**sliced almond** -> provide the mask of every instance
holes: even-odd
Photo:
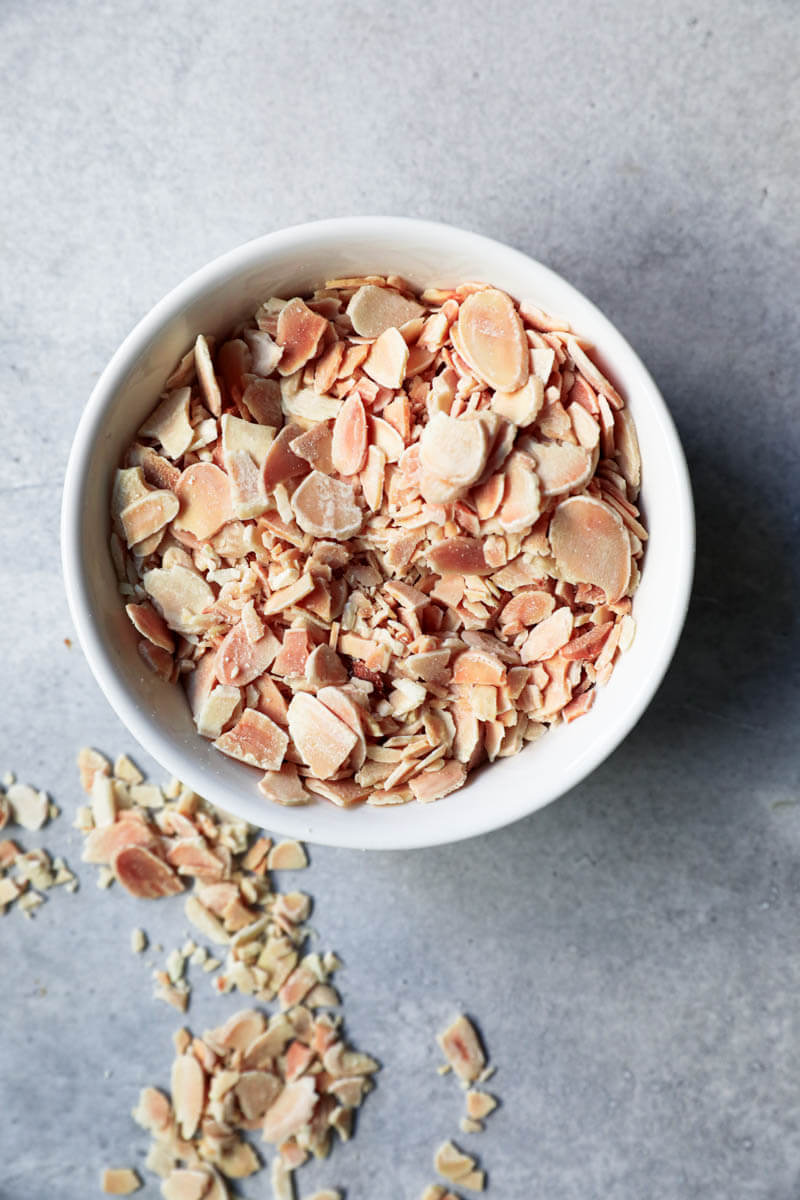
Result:
[[[453,1182],[458,1182],[470,1173],[476,1166],[476,1160],[469,1155],[463,1152],[451,1141],[447,1141],[439,1146],[434,1157],[434,1166],[438,1173]]]
[[[103,1171],[101,1182],[103,1192],[108,1195],[123,1196],[129,1195],[137,1191],[143,1186],[142,1181],[136,1171],[130,1168],[108,1168]]]
[[[478,1089],[470,1088],[467,1092],[465,1097],[467,1116],[473,1120],[481,1120],[488,1116],[497,1106],[497,1100],[491,1095]]]
[[[281,804],[288,805],[307,804],[311,798],[301,782],[295,765],[291,763],[285,763],[279,772],[267,772],[259,782],[258,787],[262,794],[268,799]]]
[[[372,511],[376,512],[380,509],[383,496],[386,465],[387,460],[384,452],[374,444],[368,447],[366,462],[360,474],[360,481],[365,500]]]
[[[365,465],[368,447],[367,428],[367,419],[362,400],[357,393],[351,393],[343,405],[335,420],[333,427],[331,458],[334,469],[342,475],[350,476],[357,474]]]
[[[176,1121],[179,1125],[182,1137],[187,1140],[193,1136],[198,1127],[204,1104],[206,1083],[204,1072],[197,1059],[193,1054],[181,1054],[174,1060],[171,1077],[172,1100]]]
[[[283,348],[277,345],[266,331],[260,330],[244,330],[243,337],[251,353],[251,370],[254,374],[265,377],[271,375],[277,368],[283,353]]]
[[[346,540],[352,537],[361,529],[363,514],[356,502],[352,487],[346,482],[330,478],[317,471],[312,471],[297,488],[292,497],[292,506],[297,522],[301,529],[318,537]]]
[[[429,803],[442,798],[463,786],[466,780],[466,766],[460,761],[454,759],[449,761],[440,769],[423,771],[409,780],[409,785],[416,799],[423,803]]]
[[[206,1168],[175,1168],[161,1184],[161,1193],[164,1200],[205,1200],[211,1184],[211,1178]]]
[[[521,388],[511,392],[496,391],[492,398],[492,409],[510,421],[517,427],[526,427],[533,423],[541,409],[544,397],[544,389],[541,379],[531,376]]]
[[[624,408],[614,413],[614,436],[616,452],[616,461],[628,487],[628,496],[635,500],[638,495],[641,481],[641,462],[638,439],[635,426],[629,410]]]
[[[531,441],[526,441],[525,450],[534,460],[542,494],[547,497],[563,494],[583,487],[591,477],[593,469],[592,457],[589,451],[581,446],[557,442],[543,443]]]
[[[550,658],[570,640],[574,621],[572,611],[564,605],[537,624],[528,636],[522,647],[521,654],[523,663],[544,661]]]
[[[230,631],[221,642],[214,661],[215,674],[220,683],[236,687],[244,687],[266,671],[273,662],[281,644],[269,628],[260,639],[254,643],[249,640],[244,622],[240,621]]]
[[[168,568],[155,568],[145,573],[142,577],[144,588],[171,629],[181,633],[194,631],[193,619],[214,603],[214,593],[203,577],[195,571],[179,565]]]
[[[333,451],[333,430],[329,422],[321,421],[316,425],[290,442],[292,453],[306,460],[312,468],[330,475],[334,470]]]
[[[423,466],[429,473],[467,488],[480,477],[486,464],[489,447],[486,427],[481,421],[455,418],[438,411],[429,420],[423,430],[420,442],[420,459]]]
[[[128,546],[133,546],[144,541],[162,529],[177,516],[179,509],[179,500],[171,491],[154,489],[124,508],[120,514],[120,519]]]
[[[225,472],[212,463],[201,462],[184,469],[175,488],[175,493],[180,501],[181,511],[175,521],[175,527],[187,531],[200,540],[208,539],[233,517],[233,511],[229,480]]]
[[[291,375],[317,354],[323,335],[328,327],[328,321],[314,312],[299,298],[294,298],[283,307],[279,315],[277,325],[276,341],[282,348],[282,355],[277,368],[281,376]]]
[[[497,514],[497,519],[501,527],[508,533],[518,533],[533,525],[540,515],[540,488],[532,460],[515,450],[508,460],[505,470],[506,483],[504,497]]]
[[[156,899],[179,893],[183,890],[183,883],[171,867],[145,846],[127,844],[115,852],[111,860],[111,866],[118,881],[131,894],[137,897],[147,899]]]
[[[458,1077],[467,1082],[474,1082],[482,1072],[486,1062],[485,1055],[476,1028],[463,1013],[457,1017],[441,1034],[437,1035],[437,1040],[448,1062]]]
[[[168,458],[175,460],[180,458],[188,449],[194,437],[194,432],[189,417],[191,390],[188,386],[169,393],[139,429],[139,435],[153,438],[157,441]]]
[[[317,1096],[313,1077],[305,1076],[286,1085],[278,1098],[270,1107],[265,1115],[263,1127],[263,1139],[268,1142],[279,1143],[298,1133],[309,1121],[316,1103]]]
[[[388,328],[398,328],[407,322],[422,315],[425,311],[421,305],[414,301],[408,299],[392,289],[365,284],[356,291],[351,298],[346,310],[356,333],[366,338],[377,338]]]
[[[222,405],[222,398],[211,358],[209,346],[205,337],[201,334],[196,339],[194,351],[195,366],[207,408],[213,415],[218,417],[221,413]]]
[[[7,790],[6,797],[13,821],[31,831],[39,830],[48,820],[49,802],[47,794],[42,791],[38,791],[30,786],[17,783],[13,783]]]
[[[126,613],[137,631],[154,644],[170,654],[174,649],[174,640],[164,619],[155,611],[151,604],[126,604]]]
[[[289,704],[289,733],[303,760],[311,769],[314,775],[321,779],[330,778],[347,758],[357,741],[356,734],[317,699],[305,693],[297,693]]]
[[[631,572],[630,542],[624,524],[616,512],[603,502],[587,496],[575,496],[561,502],[557,508],[550,523],[549,538],[555,559],[563,576],[573,582],[590,583],[602,589],[611,604],[619,599],[627,589]]]
[[[398,462],[405,449],[405,442],[399,431],[388,421],[380,417],[370,416],[368,420],[368,431],[370,444],[383,452],[386,461],[391,463]]]
[[[404,381],[409,355],[409,348],[400,331],[392,326],[383,331],[372,345],[363,365],[364,372],[380,386],[392,389],[399,388]]]
[[[428,551],[427,560],[431,569],[441,575],[457,574],[462,575],[489,575],[493,569],[486,562],[481,542],[473,538],[453,537],[437,543]]]
[[[268,870],[295,870],[302,869],[308,866],[308,860],[302,844],[296,841],[284,841],[277,844],[270,850],[267,861]]]
[[[249,378],[243,394],[241,403],[243,407],[252,417],[256,423],[278,430],[281,426],[283,421],[280,386],[276,380],[261,379],[254,376]]]
[[[505,293],[495,289],[488,288],[468,296],[461,306],[457,324],[459,341],[469,366],[496,391],[514,392],[526,383],[529,370],[529,347],[520,318],[511,300]]]
[[[298,425],[288,424],[281,431],[271,445],[264,463],[263,472],[264,487],[267,493],[272,493],[278,485],[308,473],[310,464],[291,449],[291,443],[304,432]]]
[[[214,746],[229,756],[265,770],[275,771],[280,769],[288,744],[288,737],[284,730],[268,717],[254,709],[246,708],[234,727],[228,732],[223,734],[214,741]]]

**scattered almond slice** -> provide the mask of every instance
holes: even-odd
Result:
[[[191,394],[190,387],[182,387],[168,394],[139,429],[139,434],[146,437],[151,437],[157,441],[168,458],[175,460],[180,458],[189,448],[194,436],[194,432],[189,418]]]
[[[478,1078],[485,1065],[486,1059],[477,1032],[472,1024],[466,1016],[460,1014],[441,1034],[437,1035],[437,1040],[448,1062],[461,1080],[472,1083]]]
[[[272,870],[295,870],[302,869],[308,866],[308,860],[303,846],[298,841],[283,841],[275,845],[269,852],[267,859],[267,869]]]
[[[173,870],[150,850],[143,846],[135,845],[127,845],[116,851],[111,861],[114,875],[124,888],[136,897],[151,899],[164,897],[175,894],[183,890],[183,883]]]
[[[452,1182],[460,1182],[473,1171],[476,1165],[476,1160],[469,1155],[459,1150],[457,1146],[451,1141],[446,1141],[439,1146],[434,1157],[434,1166],[437,1172]]]
[[[489,1094],[478,1089],[470,1088],[466,1094],[466,1108],[468,1117],[476,1121],[485,1119],[497,1106],[497,1100]]]
[[[268,717],[254,709],[247,708],[232,729],[218,737],[213,744],[226,755],[268,771],[276,771],[280,769],[288,747],[288,737],[284,730]]]
[[[137,1191],[143,1186],[142,1181],[135,1170],[128,1168],[106,1168],[103,1172],[101,1180],[101,1186],[104,1193],[108,1195],[122,1196],[129,1195]]]
[[[324,779],[330,778],[344,762],[357,742],[357,734],[317,699],[305,693],[297,693],[289,704],[289,733],[302,758],[317,778]]]
[[[289,376],[316,355],[323,336],[328,326],[328,321],[314,312],[299,298],[293,298],[282,309],[278,317],[276,339],[278,345],[282,347],[282,355],[277,365],[280,376]]]
[[[260,676],[270,667],[280,647],[280,643],[272,632],[268,630],[258,641],[252,642],[248,635],[244,622],[239,622],[230,631],[221,642],[214,661],[215,674],[220,683],[238,688],[244,687]]]
[[[49,801],[46,793],[35,789],[27,785],[20,784],[15,782],[8,787],[5,798],[9,807],[11,819],[18,824],[29,830],[34,831],[41,829],[48,819],[49,811]]]
[[[492,400],[492,410],[504,417],[518,427],[523,428],[532,424],[541,409],[544,397],[544,387],[541,380],[535,376],[531,376],[523,386],[514,391],[495,391]]]

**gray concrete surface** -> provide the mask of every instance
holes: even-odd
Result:
[[[434,1030],[460,1005],[481,1019],[504,1105],[473,1144],[489,1173],[490,1196],[511,1200],[792,1200],[800,1194],[800,852],[797,591],[798,481],[798,7],[778,0],[496,3],[238,4],[6,1],[0,9],[2,320],[0,363],[4,448],[0,495],[2,766],[51,791],[65,816],[23,843],[65,853],[82,878],[77,895],[56,894],[31,923],[16,911],[0,919],[0,1197],[5,1200],[87,1200],[105,1163],[141,1165],[147,1142],[128,1116],[143,1083],[167,1083],[176,1013],[152,1000],[148,968],[128,952],[129,929],[141,924],[168,949],[185,928],[179,904],[140,905],[118,892],[99,894],[69,824],[79,796],[73,756],[81,743],[140,754],[101,696],[76,645],[62,593],[58,552],[59,486],[72,433],[94,379],[129,328],[169,287],[214,255],[261,232],[306,218],[384,211],[443,219],[501,238],[554,266],[594,299],[638,348],[668,400],[684,439],[696,489],[700,558],[686,635],[665,684],[638,728],[600,770],[558,803],[520,825],[456,847],[399,855],[314,850],[304,885],[315,894],[321,944],[338,949],[346,964],[340,978],[352,1039],[386,1064],[353,1142],[299,1176],[301,1196],[324,1183],[346,1186],[348,1200],[415,1200],[432,1176],[433,1145],[456,1130],[461,1101],[452,1082],[435,1075]],[[189,1019],[200,1030],[231,1010],[199,977]],[[262,1175],[240,1189],[251,1200],[269,1194]]]

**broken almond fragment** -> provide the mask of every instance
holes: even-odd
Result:
[[[211,1177],[204,1168],[174,1168],[161,1185],[161,1193],[164,1200],[205,1200],[211,1185]]]
[[[265,1115],[262,1131],[264,1140],[268,1142],[279,1143],[294,1135],[308,1123],[316,1102],[315,1082],[312,1077],[305,1076],[286,1085],[278,1098],[270,1107]]]
[[[317,699],[305,693],[297,693],[289,705],[289,733],[304,762],[311,768],[313,774],[320,779],[328,779],[334,774],[346,759],[357,742],[357,734]]]
[[[195,367],[205,400],[206,406],[213,416],[221,415],[222,401],[221,394],[214,370],[208,343],[205,337],[201,333],[196,340],[194,350]]]
[[[334,479],[313,470],[297,488],[292,497],[292,506],[297,522],[301,529],[318,537],[347,540],[355,535],[361,528],[363,515],[356,502],[352,487],[346,482]]]
[[[204,1106],[206,1081],[202,1067],[194,1055],[189,1053],[177,1056],[173,1064],[171,1078],[172,1101],[176,1120],[184,1139],[190,1139],[197,1129]]]
[[[220,683],[238,688],[246,686],[265,672],[274,660],[281,645],[271,631],[267,630],[261,638],[253,643],[247,635],[247,629],[242,621],[235,625],[221,642],[214,661],[215,674]]]
[[[569,581],[593,584],[603,590],[609,602],[614,603],[625,593],[630,579],[631,567],[630,541],[620,516],[604,502],[588,496],[575,496],[561,502],[555,511],[549,527],[549,538],[553,553],[560,570]]]
[[[258,783],[259,791],[268,799],[280,804],[289,805],[303,804],[308,803],[310,797],[300,780],[296,766],[292,763],[284,763],[279,771],[268,771]]]
[[[304,431],[298,426],[290,423],[283,428],[272,443],[265,459],[263,469],[263,482],[266,493],[272,493],[278,485],[308,473],[310,464],[306,459],[293,451],[292,444]]]
[[[542,493],[546,497],[558,495],[583,487],[592,475],[592,456],[587,450],[580,446],[557,442],[543,443],[527,441],[525,449],[535,462]]]
[[[175,521],[175,528],[187,531],[200,540],[208,539],[233,517],[230,483],[226,473],[212,463],[201,462],[185,468],[175,488],[175,493],[180,502],[181,510]]]
[[[486,1059],[476,1030],[467,1017],[461,1014],[441,1034],[437,1035],[437,1040],[447,1060],[459,1078],[467,1082],[474,1082],[479,1076],[485,1065]]]
[[[317,354],[323,336],[329,324],[327,320],[311,310],[300,298],[295,297],[284,306],[279,314],[277,323],[276,340],[283,352],[277,368],[281,376],[291,375]]]
[[[534,524],[538,518],[540,511],[540,489],[532,460],[522,453],[514,451],[508,459],[505,471],[506,482],[503,500],[498,511],[497,518],[500,525],[507,533],[517,533]]]
[[[268,717],[254,709],[246,708],[233,728],[216,739],[214,745],[225,754],[266,771],[276,771],[280,769],[288,746],[288,738],[285,731]]]
[[[334,421],[331,452],[331,459],[334,469],[342,475],[349,476],[357,474],[365,464],[368,446],[367,429],[367,419],[362,400],[357,393],[352,393],[346,400]]]
[[[178,515],[179,507],[179,500],[170,490],[153,490],[124,508],[119,515],[127,543],[131,548],[161,530]]]
[[[128,1168],[108,1168],[103,1171],[101,1183],[103,1192],[108,1195],[123,1196],[132,1194],[142,1187],[142,1181],[135,1170]]]
[[[111,860],[111,866],[117,879],[126,890],[136,897],[147,899],[154,899],[173,895],[183,890],[183,884],[178,876],[169,865],[144,846],[136,845],[126,845],[115,852]]]
[[[524,643],[520,652],[523,663],[527,663],[547,660],[569,641],[573,627],[573,613],[568,607],[562,606],[534,627]]]
[[[523,386],[514,391],[495,391],[491,402],[492,410],[509,420],[517,427],[524,428],[533,423],[541,409],[544,397],[544,387],[541,380],[532,375]]]
[[[158,441],[165,455],[170,459],[177,460],[187,451],[194,437],[194,432],[189,417],[191,390],[188,386],[169,393],[148,418],[138,431],[141,436],[150,437]]]
[[[439,1146],[434,1157],[434,1166],[437,1172],[449,1180],[455,1182],[461,1181],[472,1172],[476,1165],[476,1160],[469,1155],[463,1152],[451,1141],[447,1141]]]
[[[432,474],[462,487],[468,487],[480,477],[485,466],[489,447],[486,426],[480,421],[468,419],[458,419],[437,411],[424,427],[420,443],[420,460],[424,468]]]
[[[464,355],[470,367],[496,391],[514,392],[527,382],[529,367],[529,348],[522,323],[513,303],[507,294],[496,289],[486,288],[467,297],[461,306],[457,324],[458,337]]]
[[[382,332],[372,346],[363,365],[364,372],[380,386],[391,389],[399,388],[404,381],[409,355],[409,348],[398,328],[391,327]]]
[[[441,575],[457,574],[462,575],[485,575],[491,573],[492,569],[485,560],[483,547],[478,540],[464,537],[454,537],[435,544],[428,552],[428,562],[432,570]]]
[[[308,860],[303,846],[298,841],[284,841],[276,844],[270,851],[267,860],[267,866],[269,870],[298,870],[308,866]]]
[[[467,1114],[472,1120],[481,1120],[488,1116],[497,1106],[497,1100],[491,1095],[478,1089],[471,1088],[467,1092],[465,1097]]]
[[[33,831],[41,829],[48,819],[49,800],[47,794],[29,786],[13,782],[6,792],[6,798],[10,811],[12,820],[27,829]]]

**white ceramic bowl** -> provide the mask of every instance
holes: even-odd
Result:
[[[134,328],[105,369],[82,414],[67,468],[62,507],[62,553],[67,595],[80,641],[96,678],[116,712],[142,746],[170,772],[217,805],[281,834],[352,848],[413,848],[459,840],[506,825],[549,803],[583,779],[623,740],[651,700],[673,655],[687,610],[694,560],[693,506],[686,464],[670,415],[650,375],[625,339],[589,301],[556,274],[525,255],[492,240],[445,225],[407,219],[378,217],[335,219],[302,225],[263,236],[211,262],[173,290]],[[589,714],[568,726],[558,727],[515,757],[501,760],[475,774],[465,788],[431,805],[410,804],[395,808],[342,810],[322,801],[298,809],[267,803],[256,790],[257,772],[223,756],[195,732],[182,689],[159,680],[144,667],[118,592],[109,553],[109,496],[113,472],[139,425],[153,406],[169,372],[200,331],[220,334],[249,314],[266,296],[303,294],[328,277],[396,272],[418,285],[450,285],[477,277],[569,319],[576,331],[591,339],[628,401],[637,426],[643,463],[642,504],[651,536],[634,605],[638,634]]]

